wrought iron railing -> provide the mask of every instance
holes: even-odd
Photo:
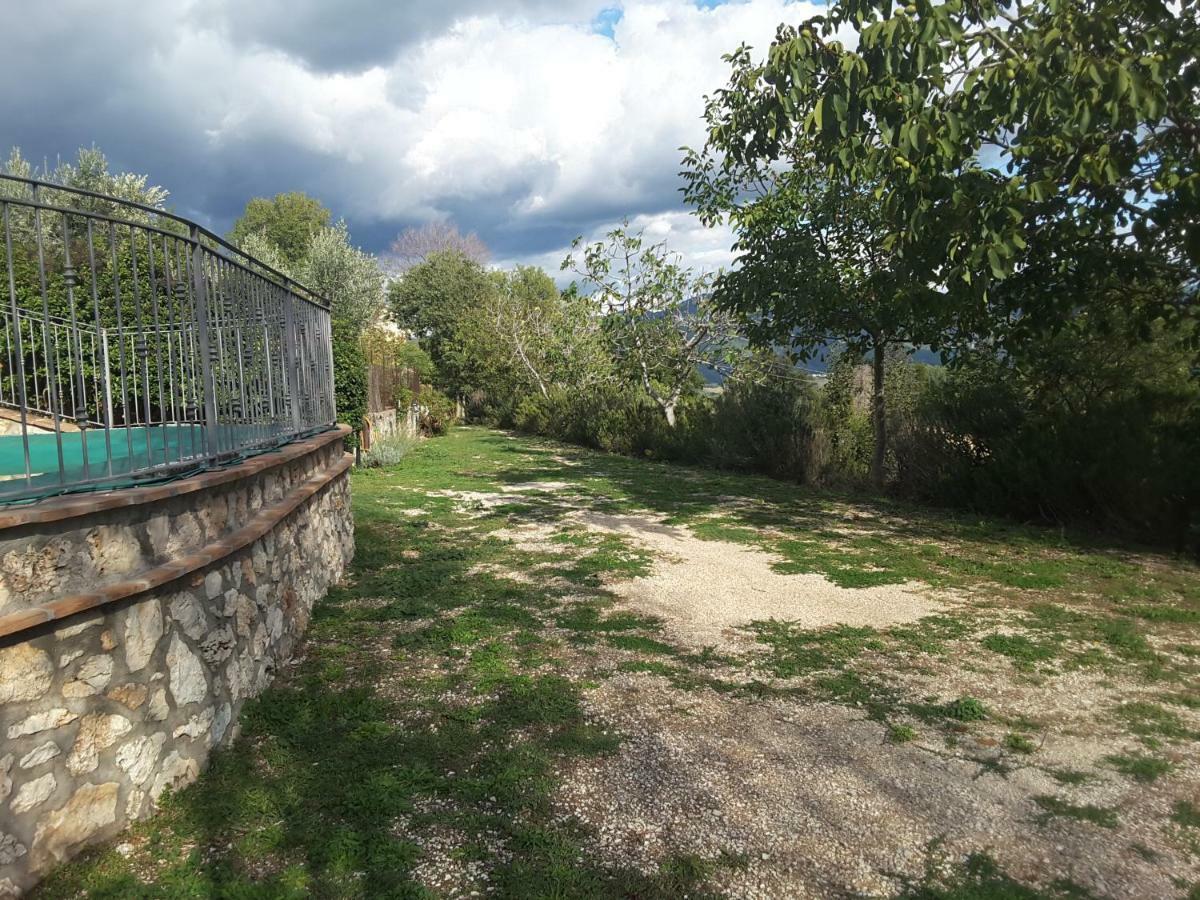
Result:
[[[0,175],[0,222],[5,279],[0,292],[0,502],[33,499],[71,490],[116,486],[209,466],[301,437],[333,425],[335,414],[329,302],[189,220],[148,206],[36,180]]]

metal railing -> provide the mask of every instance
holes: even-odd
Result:
[[[208,466],[280,444],[335,424],[331,327],[328,301],[189,220],[149,206],[41,181],[0,175],[0,223],[4,272],[0,308],[0,501],[28,500],[72,490],[116,486]]]

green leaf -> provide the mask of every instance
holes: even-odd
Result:
[[[1006,276],[1006,272],[999,254],[995,248],[989,247],[987,251],[987,257],[991,271],[994,277],[998,279],[1004,279]]]

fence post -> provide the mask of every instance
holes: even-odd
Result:
[[[202,383],[204,418],[203,436],[206,456],[212,458],[220,453],[215,384],[210,346],[208,297],[200,232],[198,226],[192,226],[190,233],[191,241],[190,246],[193,287],[193,302],[196,319]]]
[[[285,323],[285,333],[283,343],[283,357],[286,372],[293,436],[301,431],[301,419],[299,373],[300,350],[295,318],[294,296],[290,289],[284,288],[283,302]]]
[[[112,429],[114,422],[112,392],[110,379],[107,375],[110,371],[110,354],[108,328],[101,328],[99,332],[101,343],[102,369],[105,374],[104,383],[104,426],[106,430]]]
[[[328,379],[325,385],[325,401],[328,406],[327,422],[321,424],[335,424],[337,419],[336,396],[336,366],[333,345],[333,327],[332,308],[326,311],[324,322],[327,329],[328,342],[326,342],[327,352]]]

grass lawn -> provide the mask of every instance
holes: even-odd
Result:
[[[609,456],[473,427],[419,445],[397,467],[353,473],[357,553],[349,578],[317,605],[301,658],[242,713],[240,739],[191,787],[168,799],[155,819],[53,873],[36,897],[155,897],[561,897],[800,896],[832,893],[936,898],[1200,895],[1200,571],[1194,565],[1041,529],[824,493],[763,479]],[[808,627],[782,615],[723,628],[719,642],[696,641],[686,619],[639,603],[637,591],[684,567],[661,550],[661,533],[797,579],[821,577],[836,599],[902,590],[933,605],[931,613],[902,622]],[[647,521],[646,532],[593,524]]]

